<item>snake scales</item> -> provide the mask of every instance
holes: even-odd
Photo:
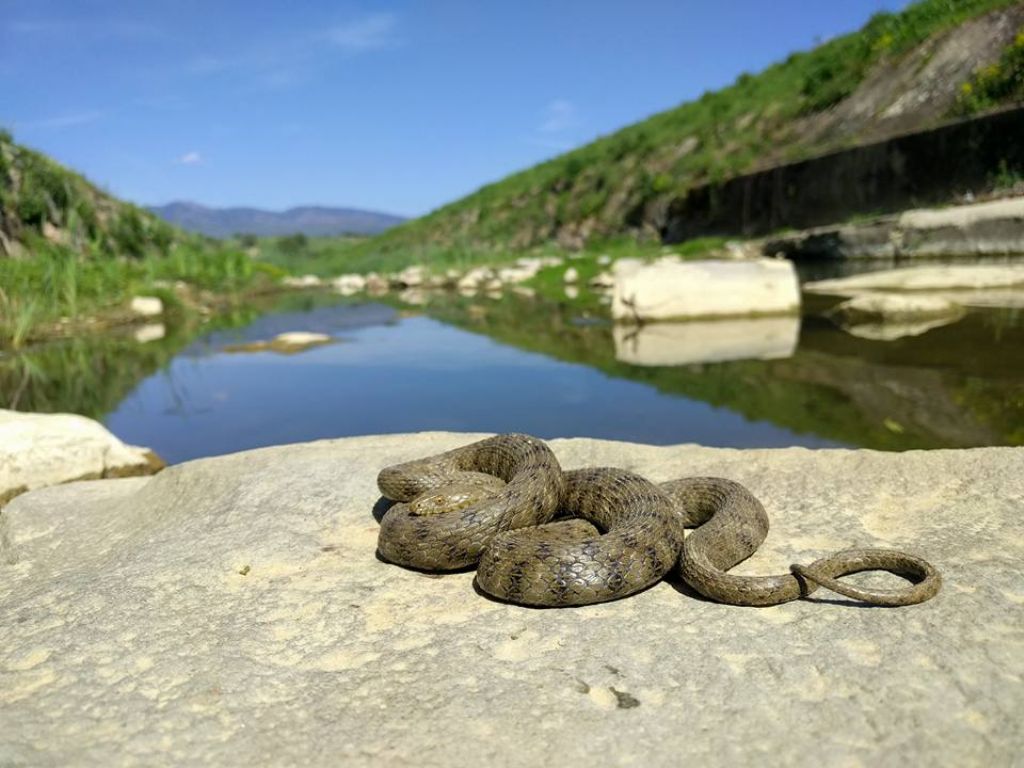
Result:
[[[377,550],[383,559],[404,566],[433,571],[456,570],[476,565],[478,587],[496,598],[533,607],[581,605],[617,599],[647,588],[674,569],[687,585],[710,599],[729,604],[755,606],[775,605],[805,596],[821,586],[869,604],[896,606],[923,602],[936,594],[942,581],[934,566],[914,556],[888,549],[852,549],[836,553],[806,566],[793,565],[789,574],[765,577],[732,575],[727,571],[753,554],[768,534],[768,517],[759,500],[740,484],[720,478],[689,478],[656,484],[628,471],[608,468],[562,471],[553,453],[540,439],[511,433],[493,437],[442,454],[388,467],[379,472],[378,485],[385,497],[396,502],[382,518]],[[908,579],[910,586],[899,590],[864,590],[839,581],[838,577],[868,570],[885,570]],[[684,537],[684,527],[697,529]]]

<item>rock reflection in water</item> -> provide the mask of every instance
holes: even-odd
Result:
[[[960,317],[948,317],[911,321],[887,322],[872,322],[845,324],[838,324],[842,329],[852,335],[860,338],[877,341],[893,341],[908,337],[919,336],[931,330],[957,322]]]
[[[636,366],[672,366],[751,359],[764,360],[788,358],[793,355],[799,338],[800,318],[794,315],[775,317],[731,319],[669,323],[655,323],[638,326],[618,325],[614,327],[615,359]]]

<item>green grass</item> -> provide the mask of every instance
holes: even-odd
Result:
[[[16,144],[8,131],[0,131],[0,227],[13,254],[0,258],[0,346],[21,347],[55,324],[122,309],[133,294],[160,294],[168,305],[182,307],[170,285],[183,280],[191,292],[208,292],[228,297],[275,280],[284,273],[273,265],[256,262],[232,244],[181,232],[147,211],[118,200],[97,189],[84,178],[35,151]]]
[[[0,346],[22,347],[39,329],[60,321],[124,308],[131,297],[138,294],[159,295],[171,306],[179,305],[170,284],[183,280],[193,290],[213,292],[222,297],[228,297],[275,279],[272,268],[253,263],[244,253],[216,246],[205,246],[195,243],[178,243],[165,255],[152,253],[141,258],[94,258],[45,241],[30,241],[30,258],[0,260]]]
[[[971,80],[962,84],[956,110],[957,114],[967,116],[979,113],[1009,102],[1024,102],[1024,27],[1018,33],[1013,43],[1004,50],[998,62],[977,71]]]

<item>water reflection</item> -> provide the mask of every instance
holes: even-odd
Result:
[[[752,359],[768,360],[790,357],[796,350],[801,321],[797,315],[774,317],[669,323],[652,323],[639,326],[619,325],[614,327],[615,358],[631,365],[646,366],[670,366]]]
[[[574,307],[513,294],[495,300],[426,293],[413,310],[395,298],[389,304],[326,296],[289,297],[273,311],[245,310],[219,321],[220,328],[166,326],[163,337],[140,343],[129,331],[119,336],[62,342],[0,358],[0,394],[4,406],[37,411],[71,411],[101,418],[124,440],[153,447],[171,461],[263,445],[344,435],[434,429],[532,432],[545,437],[584,435],[658,443],[693,442],[728,446],[849,445],[885,449],[1024,444],[1024,310],[971,310],[958,322],[880,341],[852,335],[820,316],[821,300],[808,301],[808,317],[616,328],[597,316],[582,318]],[[342,342],[283,357],[264,352],[225,354],[224,348],[290,331],[322,332]]]

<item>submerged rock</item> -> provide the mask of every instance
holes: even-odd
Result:
[[[780,573],[830,551],[856,545],[907,547],[937,564],[946,585],[933,601],[904,609],[863,609],[828,595],[766,609],[733,608],[698,599],[667,582],[623,601],[568,610],[532,610],[490,601],[474,592],[472,572],[430,577],[376,560],[375,479],[380,467],[464,445],[479,436],[433,433],[344,439],[260,450],[175,465],[155,477],[75,484],[26,493],[3,510],[0,543],[0,701],[0,761],[13,765],[175,764],[180,765],[489,765],[748,764],[823,765],[1009,765],[1020,752],[1024,627],[1024,540],[1018,535],[1024,486],[1024,448],[909,452],[708,449],[694,446],[657,447],[584,439],[550,442],[564,467],[621,465],[658,481],[688,475],[718,475],[742,481],[765,502],[773,524],[762,550],[737,570],[750,574]]]
[[[692,318],[730,317],[798,313],[800,306],[800,294],[795,269],[790,261],[767,259],[744,261],[710,260],[683,262],[669,256],[650,265],[635,259],[622,259],[616,262],[613,271],[615,282],[612,304],[612,317],[618,321],[672,320]]]
[[[269,351],[285,354],[294,354],[315,347],[329,344],[335,341],[330,335],[316,332],[298,331],[280,333],[272,339],[227,345],[223,348],[225,352],[246,352]]]
[[[828,312],[829,316],[840,323],[852,325],[865,322],[898,322],[942,318],[951,321],[960,318],[965,311],[961,305],[946,298],[928,295],[914,295],[886,293],[872,293],[856,296],[837,305]]]
[[[928,293],[862,293],[842,302],[824,313],[850,335],[877,341],[890,341],[923,334],[932,329],[953,323],[962,318],[966,311],[962,305],[945,297]]]
[[[0,506],[24,491],[75,480],[151,474],[163,468],[164,462],[151,450],[124,444],[100,423],[81,415],[63,414],[25,413],[0,409]],[[3,535],[3,520],[0,516],[0,539]]]

